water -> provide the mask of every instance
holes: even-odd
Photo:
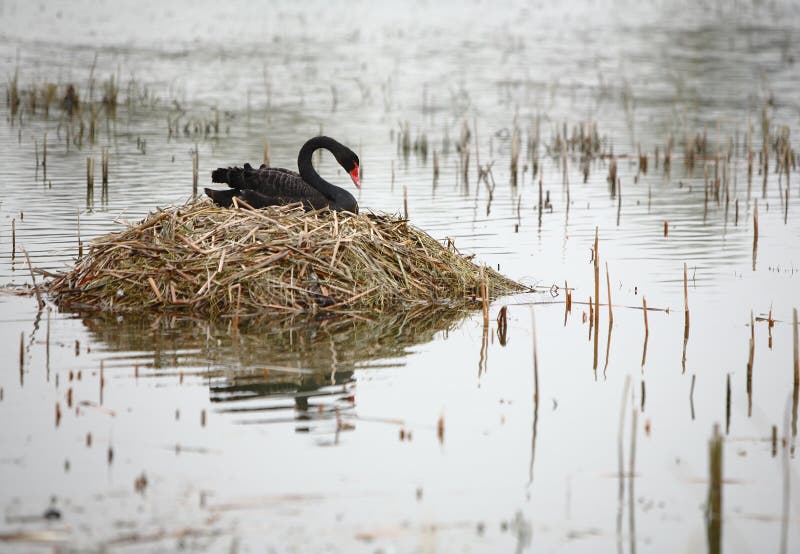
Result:
[[[116,74],[120,88],[116,120],[99,119],[97,144],[65,145],[66,119],[60,110],[13,118],[4,104],[0,129],[0,282],[10,288],[1,298],[0,341],[7,355],[0,381],[0,502],[4,537],[0,550],[98,550],[124,544],[128,550],[355,551],[699,551],[707,548],[704,508],[709,490],[709,440],[716,423],[724,435],[722,544],[726,551],[778,550],[783,519],[784,463],[789,467],[788,550],[800,542],[792,424],[792,307],[798,307],[800,176],[792,170],[787,211],[772,156],[765,198],[758,163],[748,195],[746,136],[752,122],[754,150],[761,149],[761,117],[765,106],[773,134],[783,124],[796,135],[800,13],[796,4],[773,2],[577,2],[552,4],[415,3],[401,10],[367,3],[276,3],[256,11],[248,3],[61,3],[57,6],[7,1],[1,3],[0,72],[10,78],[19,66],[21,89],[48,81],[75,84],[82,98],[101,99],[103,81]],[[405,186],[411,222],[541,292],[495,301],[485,335],[480,312],[324,325],[302,318],[243,326],[236,335],[227,321],[37,312],[35,298],[15,296],[13,286],[30,282],[23,246],[37,268],[55,272],[69,266],[83,242],[191,195],[192,154],[199,152],[201,188],[214,167],[262,160],[266,138],[274,166],[294,167],[298,146],[321,130],[357,150],[364,170],[359,204],[374,211],[402,212]],[[569,208],[559,159],[547,153],[558,128],[591,122],[619,159],[622,199],[609,193],[607,160],[592,160],[585,184],[578,158],[569,159]],[[703,159],[689,171],[683,164],[684,137],[706,132],[712,157],[734,140],[729,203],[704,200]],[[601,300],[605,305],[607,261],[614,307],[613,328],[602,304],[597,352],[584,317],[595,288],[591,252],[596,228],[600,237]],[[464,120],[477,135],[481,165],[493,162],[494,195],[476,177],[473,135],[468,186],[460,176],[455,144]],[[530,126],[539,115],[544,189],[553,203],[540,217],[526,147]],[[510,135],[517,116],[525,165],[516,190],[509,184]],[[398,149],[398,132],[408,121],[412,141],[426,134],[428,157]],[[756,320],[751,405],[746,394],[751,315],[766,319],[771,308],[776,324]],[[683,264],[687,263],[691,328],[684,355]],[[327,153],[319,161],[320,173],[341,184],[350,181]],[[100,147],[110,148],[109,189],[101,197]],[[501,346],[494,321],[502,306],[508,306],[508,343]],[[536,321],[539,403],[534,402],[532,318]],[[94,195],[86,198],[86,156],[97,161]],[[671,173],[664,176],[663,155],[670,133],[675,141]],[[34,161],[47,131],[47,177]],[[754,198],[758,197],[759,246],[753,255]],[[572,313],[565,315],[563,282],[574,288]],[[638,146],[649,155],[649,172],[638,176]],[[219,115],[219,133],[193,132]],[[433,182],[433,150],[440,156],[441,176]],[[17,256],[11,257],[11,220],[15,220]],[[646,338],[641,307],[645,296],[649,308]],[[731,383],[730,417],[726,415],[726,379]],[[61,520],[39,518],[52,505]],[[620,497],[619,440],[625,477]],[[777,426],[777,452],[772,452],[772,425]]]

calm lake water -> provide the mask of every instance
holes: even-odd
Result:
[[[401,7],[365,2],[122,2],[32,2],[0,0],[0,72],[10,84],[17,69],[23,101],[17,114],[0,104],[0,343],[5,353],[0,382],[0,551],[463,552],[696,552],[708,549],[709,441],[717,424],[723,437],[722,547],[727,553],[800,549],[800,491],[792,416],[793,365],[792,308],[800,305],[800,173],[778,174],[773,144],[765,180],[759,162],[765,117],[771,136],[797,137],[800,120],[800,6],[790,2],[575,1],[571,2],[414,2]],[[236,336],[227,321],[64,313],[52,305],[39,314],[35,298],[14,293],[31,280],[22,248],[38,270],[64,271],[77,257],[78,246],[162,206],[184,203],[192,194],[192,153],[199,154],[200,188],[217,166],[262,162],[267,140],[272,165],[294,168],[301,143],[323,131],[357,150],[364,170],[358,204],[378,212],[402,213],[405,189],[410,222],[538,291],[493,302],[487,334],[479,312],[414,317],[401,311],[375,323],[275,319],[243,326]],[[112,75],[119,89],[115,119],[98,106],[95,143],[56,105],[71,82],[82,99],[99,102]],[[578,152],[569,153],[566,175],[556,136],[582,126],[596,129],[600,152],[617,155],[621,192],[608,186],[608,155],[582,163]],[[587,320],[594,283],[592,248],[597,229],[601,269],[598,341]],[[26,90],[57,82],[59,97],[47,116],[30,108]],[[344,186],[348,177],[327,153],[316,161],[321,174]],[[533,147],[549,204],[541,211],[530,151],[538,120],[540,142]],[[517,185],[511,185],[510,161],[515,123],[520,131],[522,154]],[[465,182],[456,146],[465,123],[470,130],[468,175]],[[706,151],[687,168],[686,144],[705,135]],[[501,344],[494,321],[501,308],[508,307],[508,340]],[[101,148],[110,151],[107,194],[100,186]],[[495,189],[477,180],[476,161],[492,167]],[[690,334],[684,342],[684,263],[687,267]],[[86,157],[97,163],[94,192],[86,194]],[[612,328],[608,328],[606,262],[614,308]],[[727,177],[718,201],[705,182]],[[564,281],[573,289],[572,313],[565,313]],[[752,181],[748,183],[748,141],[755,155]],[[405,154],[400,138],[406,124],[412,148]],[[672,164],[665,173],[664,154],[672,137]],[[648,171],[639,171],[638,151],[648,155]],[[648,334],[640,306],[647,297]],[[747,384],[752,330],[752,380]],[[757,198],[758,244],[753,249]],[[427,156],[412,145],[426,140]],[[81,114],[88,134],[90,109]],[[434,151],[441,169],[433,178]],[[46,132],[47,166],[41,166]],[[49,508],[61,518],[43,519]]]

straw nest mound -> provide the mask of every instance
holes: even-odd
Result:
[[[50,282],[49,290],[58,304],[66,308],[117,311],[164,309],[215,315],[252,315],[267,311],[314,312],[380,311],[423,304],[468,303],[481,298],[482,283],[486,283],[488,297],[519,291],[525,288],[490,269],[477,266],[448,243],[447,247],[396,216],[318,212],[305,213],[299,206],[285,206],[256,210],[219,208],[202,199],[186,205],[156,211],[134,226],[97,238],[73,269]]]

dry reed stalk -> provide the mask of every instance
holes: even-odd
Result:
[[[199,157],[198,146],[195,142],[195,148],[192,154],[192,170],[193,174],[192,179],[192,196],[196,198],[198,190],[199,166]]]
[[[753,234],[754,249],[757,245],[759,232],[758,219],[758,200],[757,197],[754,201],[754,236]]]
[[[595,294],[594,298],[595,300],[594,313],[595,319],[594,324],[596,329],[599,328],[599,291],[600,287],[599,278],[599,228],[596,227],[594,246],[594,271],[595,289],[594,287]]]
[[[87,157],[86,168],[87,190],[87,194],[91,195],[93,191],[94,175],[94,159],[91,157]]]
[[[683,279],[684,283],[684,295],[685,315],[684,338],[688,339],[689,334],[690,320],[690,314],[688,302],[688,288],[687,269],[687,265],[688,264],[684,263]]]
[[[796,308],[793,308],[793,341],[794,363],[794,388],[796,392],[800,386],[800,341],[798,337],[798,313]]]
[[[754,200],[754,233],[753,238],[752,261],[752,270],[755,271],[756,269],[757,256],[758,236],[758,200],[756,197]]]
[[[503,306],[500,310],[498,314],[497,321],[497,331],[498,339],[502,347],[507,345],[507,307]]]
[[[533,419],[532,428],[531,453],[529,471],[529,483],[533,482],[533,475],[535,452],[537,432],[539,399],[540,398],[539,385],[538,356],[534,304],[530,308],[532,329],[533,357]]]
[[[483,316],[483,323],[484,329],[489,328],[489,293],[485,273],[483,265],[480,270],[481,292],[481,296]]]
[[[645,333],[647,337],[649,335],[649,331],[647,309],[646,297],[643,296],[643,309],[644,319]]]
[[[264,152],[263,163],[268,167],[270,167],[270,148],[269,143],[267,139],[265,139],[264,144]]]
[[[726,376],[726,427],[725,434],[728,435],[729,434],[731,414],[731,397],[732,399],[731,392],[730,374],[728,373]]]
[[[407,187],[405,184],[403,187],[403,199],[404,215],[404,219],[407,220],[409,219],[408,204],[408,198]]]
[[[78,250],[78,261],[83,257],[83,244],[81,239],[80,224],[80,210],[77,213],[77,228]]]
[[[106,147],[101,150],[101,164],[102,182],[102,186],[105,190],[108,184],[109,157],[109,149]]]
[[[572,299],[572,294],[568,287],[567,281],[565,279],[565,282],[566,298],[567,311],[571,313]]]
[[[26,250],[23,247],[23,253],[24,253],[32,281],[32,287],[35,293],[37,300],[38,306],[39,312],[45,307],[45,303],[42,297],[40,290],[35,281],[33,269],[29,256]]]
[[[12,265],[13,266],[15,258],[16,252],[16,237],[15,222],[15,218],[12,218],[12,251],[11,255]]]
[[[777,426],[772,424],[771,431],[771,443],[772,447],[771,450],[771,454],[773,458],[777,455]]]
[[[613,314],[612,305],[611,290],[609,272],[608,268],[608,264],[606,261],[605,266],[606,270],[607,286],[608,302],[609,322],[609,326],[613,326]]]
[[[663,233],[665,238],[668,237],[668,220],[664,220],[663,227]]]
[[[751,309],[751,320],[750,324],[751,328],[751,334],[749,340],[749,349],[746,379],[746,389],[748,397],[748,417],[750,417],[752,412],[752,376],[754,361],[754,344],[755,346],[754,329],[755,329],[753,312]]]

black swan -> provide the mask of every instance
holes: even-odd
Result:
[[[294,203],[301,203],[306,210],[326,209],[358,213],[358,205],[356,199],[347,191],[326,181],[317,173],[312,164],[312,154],[318,149],[323,148],[328,150],[333,154],[340,165],[348,172],[356,187],[360,187],[359,178],[359,159],[354,152],[334,139],[324,136],[317,136],[307,141],[300,150],[298,157],[299,174],[286,169],[262,166],[256,170],[246,163],[243,168],[238,167],[218,168],[212,172],[212,183],[227,183],[231,190],[217,190],[206,188],[205,192],[218,206],[227,207],[232,206],[234,197],[242,199],[253,208]]]

